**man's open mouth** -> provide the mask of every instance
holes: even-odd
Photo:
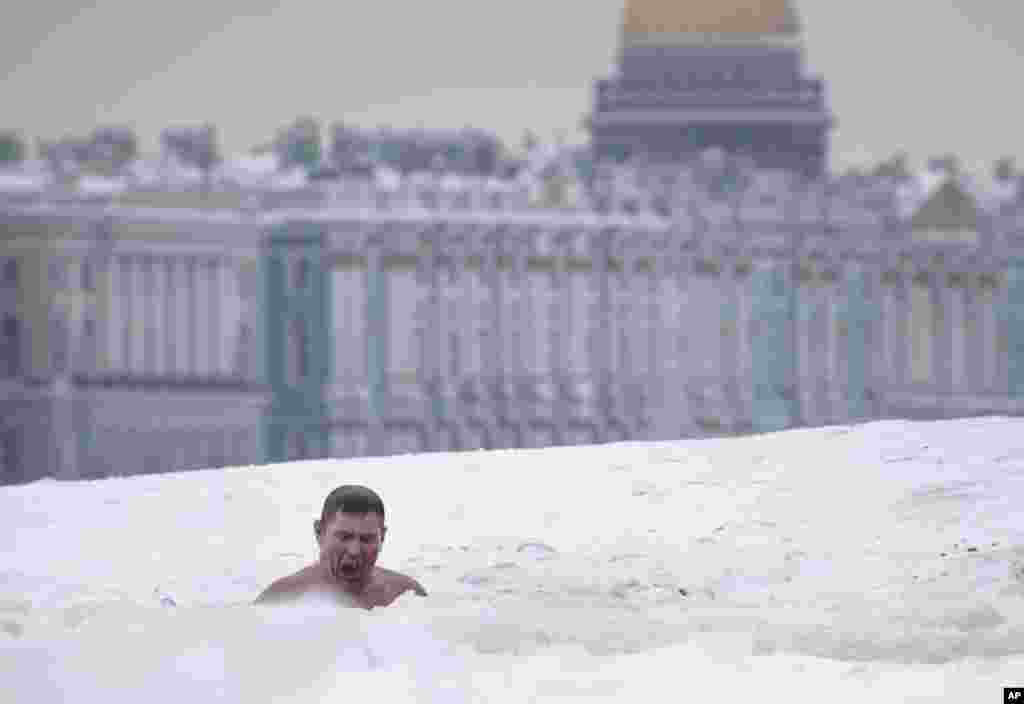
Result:
[[[351,563],[340,564],[340,571],[342,575],[347,576],[354,576],[358,571],[358,565]]]

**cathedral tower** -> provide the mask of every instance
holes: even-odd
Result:
[[[827,168],[828,133],[834,122],[826,106],[822,79],[803,76],[801,28],[790,0],[626,0],[617,75],[597,82],[594,109],[587,121],[597,158],[623,159],[643,153],[653,160],[681,160],[712,146],[748,155],[764,168],[785,168],[816,177]]]

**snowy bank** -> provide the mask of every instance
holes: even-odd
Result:
[[[0,677],[18,701],[57,702],[73,691],[78,701],[277,701],[318,702],[368,688],[388,702],[664,701],[721,700],[770,691],[772,700],[799,702],[926,702],[998,701],[1004,686],[1024,685],[1024,419],[991,418],[927,423],[892,421],[728,439],[318,461],[77,483],[44,481],[0,491]],[[341,483],[366,483],[384,496],[390,528],[379,564],[414,575],[431,596],[406,596],[385,611],[339,611],[314,602],[272,608],[249,605],[266,584],[316,558],[312,523],[327,492]]]

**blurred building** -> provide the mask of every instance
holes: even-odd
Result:
[[[190,175],[179,185],[141,186],[37,180],[35,190],[4,191],[0,255],[0,449],[5,481],[155,472],[299,458],[708,436],[891,417],[926,418],[1024,412],[1024,207],[1019,197],[984,208],[967,181],[949,172],[804,182],[782,171],[732,169],[710,156],[687,167],[668,185],[647,174],[613,175],[601,210],[530,200],[528,183],[465,195],[481,183],[467,180],[400,191],[356,175],[334,182],[236,187],[213,174],[206,188]],[[726,172],[737,189],[723,196],[719,181]],[[661,193],[669,210],[658,212],[652,193]]]
[[[212,126],[174,128],[163,133],[164,156],[154,162],[135,156],[135,137],[123,129],[99,130],[87,139],[42,144],[40,160],[26,159],[12,134],[0,172],[0,481],[109,476],[318,457],[712,436],[893,417],[930,418],[1024,411],[1024,181],[1008,161],[1000,162],[990,184],[971,179],[946,157],[915,173],[899,157],[867,173],[827,174],[826,114],[819,81],[800,77],[796,19],[788,2],[662,3],[629,0],[624,23],[620,78],[599,85],[591,149],[534,147],[513,165],[492,135],[471,130],[365,130],[335,124],[324,156],[317,123],[307,117],[282,130],[266,153],[222,159]]]
[[[335,165],[343,168],[371,164],[386,165],[400,172],[426,171],[435,168],[462,173],[490,174],[497,170],[501,148],[500,142],[494,134],[470,128],[458,129],[394,129],[387,127],[368,129],[340,124],[332,125],[332,142],[329,155]]]
[[[89,194],[80,189],[63,197],[52,191],[43,200],[4,207],[0,236],[0,291],[0,446],[7,481],[50,476],[71,478],[154,472],[256,462],[265,457],[259,428],[269,397],[256,366],[258,362],[260,230],[233,213],[241,206],[238,197],[139,191]]]
[[[707,148],[718,147],[732,153],[745,153],[761,167],[790,169],[809,176],[820,176],[827,168],[828,132],[834,123],[825,103],[823,80],[803,76],[803,53],[798,18],[790,0],[718,0],[714,2],[666,2],[662,0],[630,0],[626,1],[617,76],[597,81],[593,112],[587,121],[598,158],[622,160],[639,155],[661,160],[685,160]]]

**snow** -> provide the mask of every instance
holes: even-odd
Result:
[[[448,194],[454,194],[463,191],[467,188],[467,180],[455,172],[447,172],[441,177],[440,186],[440,190]]]
[[[186,187],[200,184],[203,180],[203,173],[201,169],[183,162],[172,153],[166,154],[159,167],[161,182],[169,187]]]
[[[377,165],[374,172],[375,184],[376,188],[389,193],[396,193],[401,189],[402,183],[401,175],[397,170],[386,165]]]
[[[268,185],[271,189],[278,190],[295,190],[303,188],[309,184],[308,176],[305,170],[300,167],[294,167],[276,175],[270,179]]]
[[[40,193],[54,182],[54,178],[48,166],[40,160],[27,160],[23,163],[11,166],[0,166],[0,193],[15,194],[29,194]]]
[[[990,213],[998,213],[1002,207],[1011,205],[1018,199],[1020,191],[1016,179],[1000,180],[991,176],[971,176],[965,180],[964,187],[972,195],[983,210]]]
[[[135,185],[146,187],[151,187],[161,184],[161,171],[159,163],[155,163],[151,160],[141,158],[134,160],[127,165],[126,170],[128,175]]]
[[[692,701],[744,700],[745,693],[781,692],[791,702],[934,702],[993,701],[1024,672],[1024,457],[1019,440],[1024,420],[990,418],[926,423],[891,421],[728,439],[296,462],[275,465],[69,483],[48,480],[0,489],[0,679],[14,701],[56,701],[149,702],[322,702],[369,693],[387,702]],[[406,595],[390,608],[357,613],[311,599],[293,606],[257,607],[249,602],[269,583],[316,558],[311,525],[327,492],[342,483],[364,483],[384,496],[390,529],[379,564],[416,576],[431,596]]]
[[[106,196],[125,191],[126,185],[122,180],[117,180],[90,174],[84,174],[78,178],[77,187],[77,192],[83,195],[95,195]]]
[[[895,184],[876,180],[857,184],[851,175],[830,179],[840,190],[830,197],[830,213],[846,223],[878,223],[880,212],[894,206],[897,216],[909,219],[950,175],[937,161],[911,174],[907,181]],[[566,201],[578,212],[592,210],[588,192],[575,176],[574,162],[586,149],[541,143],[528,155],[525,166],[513,179],[503,180],[489,175],[479,187],[488,192],[503,191],[509,196],[503,210],[516,212],[542,200],[545,178],[568,177]],[[157,159],[140,157],[126,166],[124,179],[92,181],[89,174],[82,175],[77,190],[83,195],[105,196],[132,187],[179,189],[195,187],[203,183],[203,172],[167,151]],[[311,185],[304,168],[282,170],[274,152],[239,154],[217,165],[209,175],[212,187],[230,186],[257,191],[295,191]],[[424,189],[450,195],[478,188],[474,179],[451,172],[422,171],[404,177],[392,169],[379,166],[372,180],[376,188],[362,188],[351,194],[339,195],[338,202],[359,201],[361,212],[372,208],[374,191],[396,194],[408,190],[411,195]],[[650,197],[661,190],[662,170],[657,166],[647,169],[639,159],[627,165],[597,166],[598,187],[607,189],[619,207],[630,201],[644,210]],[[707,202],[706,175],[726,167],[726,155],[719,149],[707,149],[695,163],[679,165],[672,170],[668,197],[677,207],[687,200]],[[735,162],[751,179],[750,190],[744,194],[745,202],[757,202],[762,193],[777,194],[788,208],[791,196],[805,202],[805,191],[821,190],[825,180],[792,190],[789,177],[780,171],[752,169],[750,159],[736,158]],[[983,210],[993,213],[1009,210],[1022,192],[1016,180],[1000,182],[991,175],[978,177],[962,173],[956,180],[974,195]],[[54,180],[50,165],[37,159],[18,168],[0,170],[0,193],[10,197],[42,194]],[[730,220],[737,214],[724,210],[736,206],[732,201],[714,206],[723,212],[706,214],[711,221]],[[400,208],[418,209],[415,197],[394,202]],[[801,219],[811,217],[812,204],[800,203]],[[67,164],[70,173],[78,172],[76,164]],[[880,197],[891,190],[893,199]],[[491,202],[486,197],[472,202]]]
[[[279,161],[276,154],[271,153],[245,154],[237,156],[220,164],[216,170],[218,178],[242,187],[252,188],[264,186],[273,179],[279,170]]]

